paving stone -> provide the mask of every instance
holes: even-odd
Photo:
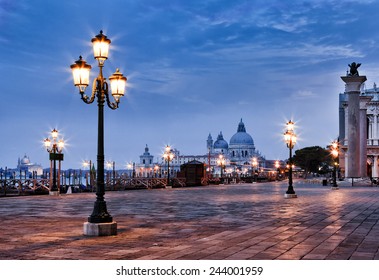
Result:
[[[0,198],[0,259],[70,259],[74,260],[111,259],[242,259],[304,259],[308,260],[331,259],[343,260],[352,259],[379,259],[379,188],[342,186],[336,191],[320,186],[295,183],[295,189],[298,195],[297,199],[285,199],[284,194],[287,188],[287,182],[272,182],[270,183],[246,184],[169,189],[107,192],[105,196],[108,209],[118,226],[117,236],[92,237],[83,235],[83,224],[92,212],[93,204],[96,198],[94,193],[86,193],[56,196],[38,196],[4,197]]]

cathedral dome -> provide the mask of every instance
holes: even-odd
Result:
[[[21,160],[21,164],[25,165],[30,164],[30,162],[29,158],[25,155]]]
[[[221,131],[219,135],[218,135],[217,139],[214,144],[214,149],[228,149],[228,144],[224,139]]]
[[[246,132],[245,126],[241,118],[241,120],[238,126],[237,133],[234,134],[231,138],[229,144],[232,146],[242,145],[244,146],[248,145],[249,146],[254,146],[254,142],[252,137],[247,133]]]

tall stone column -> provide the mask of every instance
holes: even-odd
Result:
[[[371,101],[372,97],[370,96],[360,96],[360,149],[360,177],[365,178],[363,177],[367,177],[367,106],[370,101]]]
[[[377,145],[378,134],[377,131],[378,124],[377,119],[378,121],[378,117],[375,113],[373,116],[373,125],[372,138],[373,140],[374,138],[373,145]]]
[[[347,146],[347,140],[348,134],[347,136],[348,126],[348,103],[346,102],[343,103],[344,113],[344,137],[341,139],[340,140],[344,146]]]
[[[344,76],[340,78],[345,82],[345,92],[348,96],[348,113],[347,136],[348,143],[347,148],[347,157],[348,157],[346,169],[347,173],[347,177],[361,177],[360,166],[360,147],[361,143],[360,138],[360,89],[363,82],[366,81],[366,76],[352,76]]]
[[[373,156],[372,172],[372,177],[377,178],[379,177],[378,170],[378,156],[376,155]]]

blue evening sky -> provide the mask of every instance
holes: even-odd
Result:
[[[112,41],[109,58],[105,64],[104,73],[107,78],[118,68],[128,79],[127,95],[121,100],[120,108],[115,111],[105,108],[105,159],[116,161],[116,168],[121,168],[131,161],[138,161],[147,143],[156,160],[166,144],[170,144],[184,154],[206,154],[206,140],[209,133],[216,139],[219,132],[229,141],[242,117],[248,133],[254,138],[256,148],[268,159],[285,159],[289,153],[283,141],[284,125],[290,117],[296,122],[299,141],[295,149],[313,145],[327,146],[338,134],[338,93],[345,91],[341,76],[346,74],[347,65],[354,61],[362,63],[359,74],[367,76],[366,88],[371,88],[374,82],[379,82],[379,34],[378,21],[379,1],[340,1],[203,0],[141,0],[137,1],[123,0],[102,1],[98,0],[0,0],[0,51],[1,99],[0,122],[1,139],[0,152],[0,167],[16,167],[18,158],[27,154],[33,162],[49,167],[48,156],[42,142],[53,128],[59,129],[67,144],[63,168],[79,168],[84,159],[96,161],[97,129],[97,103],[89,105],[82,102],[77,89],[73,86],[70,65],[81,55],[92,67],[91,78],[97,77],[98,69],[92,55],[91,40],[101,29]]]

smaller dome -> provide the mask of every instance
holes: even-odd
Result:
[[[214,144],[214,149],[228,149],[228,144],[224,139],[221,131],[219,135],[218,135],[217,139]]]
[[[21,164],[26,165],[26,164],[30,164],[30,160],[26,155],[22,158],[21,163]]]

